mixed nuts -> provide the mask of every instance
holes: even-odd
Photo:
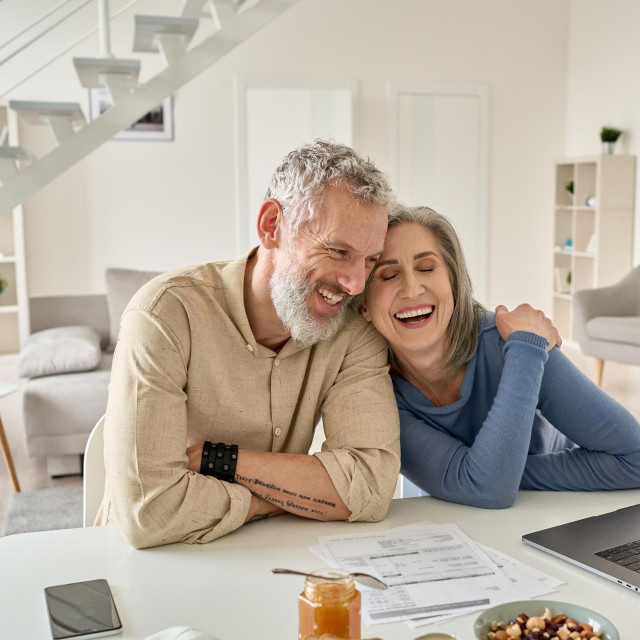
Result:
[[[593,628],[590,624],[578,622],[561,613],[554,616],[546,607],[543,615],[530,617],[523,613],[519,614],[516,618],[507,622],[501,621],[491,621],[488,640],[570,640],[599,638],[603,635],[601,631],[594,632]]]

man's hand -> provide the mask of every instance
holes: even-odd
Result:
[[[247,523],[280,515],[288,513],[276,505],[269,502],[256,495],[252,495],[251,502],[245,521]],[[188,462],[188,469],[200,473],[201,460],[204,443],[200,442],[190,446],[187,450]]]
[[[549,343],[547,351],[549,351],[555,346],[561,347],[562,342],[562,338],[550,319],[546,317],[542,311],[534,309],[528,304],[521,304],[510,312],[505,306],[501,305],[497,306],[495,312],[495,323],[501,337],[506,341],[510,334],[516,331],[525,331],[533,333],[545,338]]]
[[[204,442],[200,442],[195,444],[188,447],[186,452],[188,457],[188,470],[194,471],[198,473],[200,472],[202,455],[203,450]]]

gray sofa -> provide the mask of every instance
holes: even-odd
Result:
[[[24,389],[23,410],[27,452],[30,456],[47,457],[47,472],[53,477],[81,473],[81,459],[90,431],[106,410],[111,364],[121,314],[132,296],[139,288],[158,273],[110,268],[107,272],[107,295],[99,295],[34,297],[30,299],[31,335],[24,347],[18,365],[18,370],[29,371],[24,365],[25,358],[41,357],[45,367],[28,379]],[[66,371],[60,362],[67,362],[63,332],[49,331],[60,327],[74,327],[95,336],[96,355],[84,370]],[[57,359],[44,352],[47,347],[57,349]],[[83,368],[76,363],[75,369]]]
[[[601,386],[605,360],[635,365],[640,365],[640,265],[614,286],[578,291],[574,297],[574,336],[585,354],[596,358],[596,383]]]

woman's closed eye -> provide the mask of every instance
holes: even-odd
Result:
[[[391,280],[391,279],[395,278],[397,274],[396,272],[388,271],[380,271],[382,272],[378,272],[377,276],[380,280],[385,281]]]

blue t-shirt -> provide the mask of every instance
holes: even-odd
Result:
[[[506,342],[501,339],[494,322],[494,314],[488,313],[481,323],[478,346],[465,371],[458,401],[448,406],[435,407],[423,393],[397,374],[391,373],[401,420],[402,474],[432,496],[479,507],[504,508],[514,503],[518,489],[596,490],[640,487],[640,423],[627,411],[588,379],[556,348],[547,353],[547,340],[535,334],[521,331],[512,333]]]

